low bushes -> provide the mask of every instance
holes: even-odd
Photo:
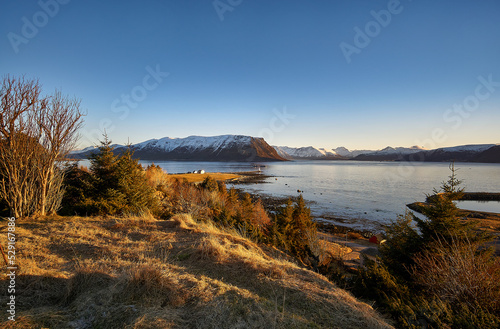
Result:
[[[201,183],[196,185],[185,180],[172,179],[158,166],[153,164],[144,169],[136,160],[132,159],[132,152],[128,151],[119,155],[114,154],[111,142],[105,139],[97,153],[91,157],[90,169],[79,167],[75,164],[67,168],[65,178],[65,194],[61,213],[67,215],[96,215],[153,214],[166,220],[179,214],[187,214],[199,221],[211,221],[222,227],[235,228],[239,233],[256,241],[274,245],[293,254],[309,265],[317,264],[320,250],[312,245],[317,245],[316,227],[302,197],[298,198],[295,205],[291,200],[270,216],[259,199],[254,199],[248,194],[241,194],[234,189],[227,189],[223,182],[218,182],[209,176]]]
[[[483,246],[489,237],[476,228],[474,222],[465,222],[459,218],[453,200],[461,196],[463,189],[457,188],[460,182],[456,179],[455,168],[451,167],[452,173],[449,180],[442,185],[442,194],[435,190],[435,195],[427,197],[428,205],[424,212],[426,219],[421,219],[410,213],[402,216],[386,229],[386,241],[380,248],[381,255],[377,262],[369,261],[366,268],[361,270],[355,281],[353,292],[358,296],[373,300],[379,308],[384,310],[397,320],[399,328],[500,328],[500,260]]]

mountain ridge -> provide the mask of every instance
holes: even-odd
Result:
[[[291,160],[307,160],[313,158],[312,154],[308,154],[302,151],[305,149],[317,150],[313,159],[326,160],[336,159],[341,160],[376,161],[408,161],[441,162],[451,161],[472,162],[500,163],[500,144],[468,144],[451,147],[445,147],[428,150],[419,146],[405,147],[394,147],[388,146],[380,150],[353,150],[351,151],[344,147],[339,147],[330,150],[335,157],[330,156],[320,155],[319,150],[326,150],[313,147],[301,148],[303,147],[295,148],[283,146],[273,146],[281,156]]]
[[[201,136],[190,136],[183,138],[174,138],[166,137],[159,139],[153,139],[128,146],[120,145],[114,145],[114,153],[123,153],[129,146],[134,153],[134,157],[145,160],[184,161],[240,161],[244,162],[263,161],[284,161],[288,160],[282,157],[261,137],[256,137],[240,135],[220,135],[207,137]],[[97,148],[85,148],[84,150],[72,152],[71,156],[77,158],[87,158],[97,151]]]
[[[464,145],[453,147],[448,147],[418,152],[410,155],[406,155],[397,160],[400,161],[435,162],[449,162],[453,161],[462,162],[498,163],[500,163],[500,145],[496,144],[470,144],[468,145]]]
[[[500,163],[500,144],[471,144],[438,148],[429,150],[419,146],[403,147],[396,147],[388,146],[379,150],[349,150],[343,146],[332,149],[321,148],[310,146],[303,147],[271,146],[261,137],[256,137],[240,135],[198,136],[194,135],[183,138],[164,137],[159,139],[152,139],[128,146],[113,144],[115,153],[123,153],[129,146],[134,152],[134,157],[145,160],[166,161],[237,161],[244,162],[267,161],[308,160],[347,160],[370,161],[402,161],[447,162],[451,161],[472,162]],[[87,158],[97,151],[97,147],[88,147],[82,150],[71,152],[70,156],[76,158]]]
[[[285,146],[273,146],[277,153],[284,158],[289,159],[303,158],[312,159],[320,159],[324,158],[333,159],[338,159],[343,158],[336,153],[336,152],[332,150],[330,151],[323,148],[318,148],[311,146],[297,148],[293,148]]]

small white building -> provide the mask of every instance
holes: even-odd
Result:
[[[205,170],[201,169],[199,170],[192,171],[194,172],[192,173],[199,174],[204,174],[205,172]]]

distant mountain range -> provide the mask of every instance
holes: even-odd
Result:
[[[409,156],[407,155],[399,159],[402,161],[418,161],[441,162],[448,162],[452,161],[465,162],[496,163],[500,163],[500,145],[494,144],[481,144],[479,145],[468,145],[453,147],[417,152]]]
[[[333,149],[318,148],[310,146],[297,148],[284,146],[271,146],[262,138],[239,135],[223,135],[210,137],[192,136],[184,138],[170,138],[154,139],[129,146],[133,149],[135,157],[146,160],[213,161],[242,161],[246,162],[263,161],[310,160],[349,160],[372,161],[414,161],[447,162],[451,161],[468,162],[500,163],[500,144],[492,144],[466,145],[428,150],[415,146],[409,148],[401,147],[387,147],[381,150],[349,150],[344,147],[340,147]],[[73,158],[86,158],[97,151],[95,146],[71,153]],[[127,146],[121,145],[114,145],[116,154],[126,150]]]
[[[355,150],[351,151],[342,146],[335,149],[327,150],[323,148],[307,147],[294,148],[281,146],[274,146],[279,155],[289,160],[336,159],[340,159],[364,161],[413,161],[446,162],[454,161],[463,162],[473,162],[500,163],[500,145],[496,144],[479,144],[475,145],[466,145],[429,150],[416,146],[408,148],[400,147],[387,147],[381,150]]]
[[[274,148],[280,156],[286,159],[292,160],[297,159],[341,159],[342,157],[332,150],[329,151],[323,148],[316,148],[311,146],[307,147],[294,148],[290,147],[282,146],[273,146]]]
[[[391,147],[387,147],[381,150],[355,150],[351,151],[344,147],[340,147],[329,150],[322,148],[316,148],[311,146],[307,147],[294,148],[283,146],[273,146],[280,156],[290,160],[311,159],[350,159],[365,160],[366,157],[381,158],[384,160],[394,160],[403,155],[407,155],[422,151],[425,149],[415,146],[409,148],[399,147],[395,148]]]

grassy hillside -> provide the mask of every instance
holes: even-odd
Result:
[[[18,240],[16,247],[20,266],[16,283],[17,321],[0,323],[1,328],[391,328],[389,324],[368,305],[359,301],[318,274],[300,267],[284,254],[270,247],[261,247],[233,231],[223,231],[208,223],[197,223],[188,215],[182,214],[165,221],[147,217],[107,217],[60,217],[18,221],[16,229]],[[6,244],[6,222],[0,222],[0,243]],[[3,276],[0,289],[6,292],[7,282]],[[5,306],[5,295],[0,302]]]

